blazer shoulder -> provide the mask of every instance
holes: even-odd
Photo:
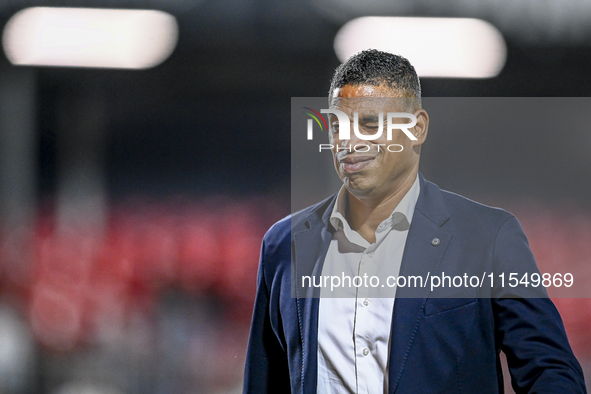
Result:
[[[330,207],[337,195],[335,194],[315,204],[289,215],[272,225],[265,235],[265,240],[270,241],[276,241],[286,238],[290,239],[290,233],[293,231],[298,231],[307,228],[306,222],[312,221],[317,219],[321,219]]]
[[[292,233],[308,228],[306,223],[312,220],[321,219],[335,198],[335,194],[318,203],[291,214],[285,217],[272,225],[266,233],[263,239],[263,246],[266,252],[270,252],[283,245],[290,245],[292,238]]]
[[[486,223],[490,225],[497,224],[499,225],[511,218],[515,219],[515,216],[510,212],[502,208],[489,206],[475,201],[468,198],[452,192],[444,190],[441,190],[443,198],[453,217],[465,220],[476,221],[480,223]]]

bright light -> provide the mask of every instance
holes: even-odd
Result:
[[[143,69],[156,66],[168,58],[176,46],[178,35],[178,26],[174,17],[162,11],[146,10],[124,10],[110,9],[34,7],[21,10],[8,21],[3,33],[3,46],[7,57],[12,64],[19,65],[60,66]]]
[[[346,23],[336,35],[334,45],[337,56],[342,61],[363,50],[372,48],[404,56],[413,64],[420,77],[429,77],[488,78],[498,75],[504,66],[506,58],[506,47],[501,33],[489,23],[478,19],[457,18],[369,17],[362,17]]]

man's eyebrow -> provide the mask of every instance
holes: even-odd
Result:
[[[365,122],[377,122],[379,121],[379,117],[377,115],[373,115],[367,114],[368,115],[363,115],[360,117],[360,121]]]

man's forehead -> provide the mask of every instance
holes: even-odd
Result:
[[[368,84],[354,85],[349,84],[333,90],[330,104],[330,108],[334,109],[377,112],[388,110],[397,110],[407,107],[409,102],[413,99],[397,89],[383,85],[370,85]]]
[[[347,112],[352,111],[363,113],[394,112],[399,112],[403,109],[408,107],[409,102],[409,98],[405,97],[338,97],[333,100],[330,106],[331,109],[336,109]]]
[[[357,84],[359,85],[348,84],[333,90],[333,96],[338,97],[346,98],[355,97],[385,97],[392,96],[394,89],[385,85]]]

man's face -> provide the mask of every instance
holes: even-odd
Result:
[[[334,162],[337,173],[349,191],[359,198],[390,194],[406,177],[414,176],[413,170],[418,170],[419,146],[425,139],[420,137],[418,141],[413,141],[402,131],[396,128],[392,132],[392,140],[387,140],[387,112],[409,112],[418,115],[418,127],[425,118],[419,119],[424,110],[412,111],[408,110],[412,99],[397,96],[397,92],[386,86],[358,85],[346,85],[332,93],[331,108],[343,111],[350,118],[350,140],[339,140],[338,118],[332,113],[329,118],[330,125],[329,136],[330,143],[334,146],[333,151]],[[379,126],[379,112],[383,113],[383,131],[380,137],[369,140],[364,140],[357,137],[353,129],[354,112],[358,113],[359,132],[366,135],[375,135]],[[358,152],[340,149],[344,146],[349,147],[359,145]],[[410,119],[394,118],[393,123],[407,123]],[[360,145],[369,145],[369,151],[361,152],[368,149]],[[388,151],[388,145],[393,152]],[[416,131],[411,127],[410,132]]]

